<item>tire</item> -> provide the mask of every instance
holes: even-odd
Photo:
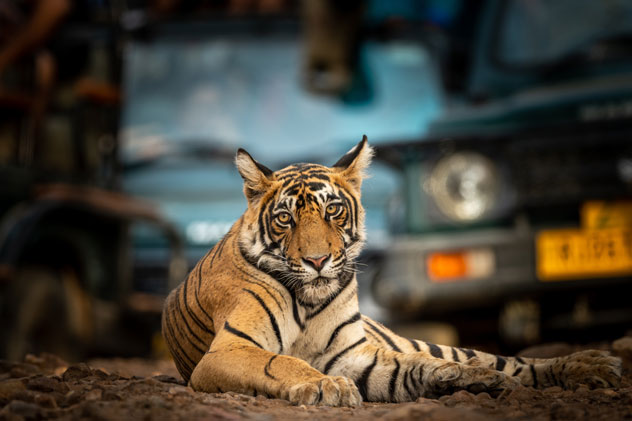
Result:
[[[87,314],[85,306],[78,304],[77,296],[86,295],[77,290],[78,283],[67,280],[70,272],[64,273],[44,267],[30,267],[21,269],[13,279],[4,298],[6,310],[8,314],[2,353],[8,360],[21,361],[27,353],[51,352],[71,362],[81,359],[85,353],[87,337],[92,318]]]

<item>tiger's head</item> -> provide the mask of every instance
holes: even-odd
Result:
[[[243,256],[260,269],[271,274],[296,294],[297,298],[304,303],[313,305],[326,300],[350,282],[354,275],[355,267],[354,260],[360,253],[365,238],[364,227],[364,211],[360,202],[362,181],[373,154],[365,135],[361,141],[331,167],[314,164],[295,164],[274,172],[256,161],[243,149],[239,150],[236,157],[236,165],[244,181],[244,192],[248,202],[248,208],[243,217],[239,243]]]

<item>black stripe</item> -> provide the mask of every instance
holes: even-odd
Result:
[[[351,197],[354,206],[353,207],[353,217],[352,226],[355,228],[353,229],[357,229],[358,215],[358,204],[356,199],[352,194]]]
[[[262,209],[259,213],[258,218],[258,223],[259,239],[262,245],[264,246],[266,245],[265,238],[264,214],[266,208],[271,200],[272,199],[267,199],[270,201],[265,203],[264,202],[261,206],[261,210]]]
[[[382,343],[378,337],[370,330],[365,329],[365,334],[370,335],[375,341],[376,342],[380,344]]]
[[[280,303],[276,297],[275,297],[264,283],[257,280],[248,274],[241,268],[240,268],[236,265],[234,266],[238,268],[238,269],[251,278],[252,279],[244,279],[242,280],[246,282],[260,287],[265,290],[268,295],[274,300],[277,305],[279,309],[279,310],[284,311],[284,307],[282,307]],[[288,304],[287,303],[285,299],[281,294],[281,297],[286,305]],[[275,291],[280,294],[279,291]]]
[[[352,208],[353,212],[353,215],[352,226],[355,230],[357,227],[357,220],[358,216],[357,205],[358,205],[356,200],[355,197],[347,192],[342,186],[339,186],[340,192],[348,207]]]
[[[411,401],[416,399],[418,393],[415,392],[415,387],[411,384],[413,383],[412,378],[412,372],[414,369],[414,367],[411,367],[403,377],[403,383],[406,390],[411,400]]]
[[[412,339],[406,338],[412,345],[415,350],[415,351],[420,352],[421,350],[419,345],[416,341]]]
[[[459,348],[459,350],[460,350],[466,355],[467,359],[469,359],[475,357],[476,355],[474,351],[469,349]]]
[[[323,172],[312,172],[311,174],[310,172],[310,177],[316,178],[322,180],[329,182],[331,182],[331,181],[330,177]]]
[[[412,373],[411,376],[413,381],[416,385],[418,390],[423,388],[423,375],[424,371],[423,366],[422,364],[419,364],[419,374],[418,378],[416,377],[412,377]]]
[[[171,331],[170,332],[174,338],[181,349],[195,367],[195,361],[189,357],[182,347],[176,336],[174,332],[177,331],[180,337],[185,340],[200,353],[203,354],[204,350],[202,349],[193,342],[191,340],[187,335],[185,335],[180,325],[177,321],[176,317],[178,308],[175,308],[173,303],[174,299],[176,303],[175,305],[177,307],[178,305],[178,299],[177,294],[171,298],[174,298],[168,303],[172,306],[166,309],[172,317],[173,323],[167,324]],[[183,318],[181,314],[179,316]],[[175,326],[175,331],[173,329]]]
[[[181,335],[183,334],[179,330],[177,323],[167,323],[167,327],[169,334],[173,339],[173,344],[172,350],[176,350],[191,363],[186,365],[192,370],[192,367],[195,367],[196,363],[186,352],[182,347],[177,339],[177,337],[173,329],[173,325],[175,325]]]
[[[351,282],[353,277],[353,273],[343,273],[339,278],[340,285],[338,290],[332,295],[328,298],[326,302],[321,305],[318,309],[306,316],[309,321],[319,314],[333,302],[336,298],[342,294],[342,293]]]
[[[175,323],[179,331],[182,335],[192,347],[196,349],[199,353],[203,354],[205,352],[203,348],[200,347],[191,340],[190,336],[193,336],[197,341],[205,346],[207,345],[192,329],[183,314],[180,304],[179,294],[176,292],[175,298],[176,308],[178,314],[184,323],[184,324],[190,335],[185,335],[180,331],[179,327],[179,323]]]
[[[251,290],[244,288],[241,289],[246,292],[247,292],[253,296],[259,303],[268,315],[271,324],[274,331],[280,348],[279,353],[283,353],[283,343],[279,327],[275,317],[270,310],[261,297],[257,294]]]
[[[522,367],[518,367],[514,372],[512,375],[512,377],[514,377],[521,373],[522,369]]]
[[[180,305],[180,300],[180,295],[182,299],[182,304],[187,314],[203,332],[215,334],[209,330],[207,326],[202,323],[201,321],[188,306],[187,301],[187,281],[186,281],[180,285],[179,289],[176,293],[176,297],[179,311],[184,315],[181,310]],[[206,345],[206,341],[205,341],[199,337],[191,330],[192,334],[203,344]],[[188,322],[184,321],[189,329],[190,329]],[[182,294],[178,294],[179,291]],[[183,284],[185,286],[182,288]]]
[[[496,364],[495,369],[499,371],[503,371],[503,370],[506,365],[506,361],[503,357],[499,356],[496,356]]]
[[[548,370],[546,370],[544,371],[546,379],[548,380],[549,384],[549,386],[555,384],[554,378],[552,375],[552,365],[549,365]]]
[[[396,345],[390,337],[376,327],[366,319],[363,319],[363,321],[385,340],[390,347],[395,351],[400,352],[402,352],[400,348]]]
[[[259,226],[260,240],[263,246],[267,249],[269,245],[266,240],[271,240],[270,231],[271,231],[270,226],[270,221],[272,209],[274,205],[273,199],[268,201],[267,206],[267,210],[263,210],[263,205],[259,220],[262,225]],[[268,213],[266,214],[264,218],[264,212]]]
[[[301,320],[298,312],[297,301],[296,297],[295,292],[291,289],[281,280],[272,272],[263,268],[259,268],[256,264],[243,248],[240,245],[239,250],[241,255],[245,262],[252,266],[255,270],[260,271],[265,273],[277,281],[280,285],[284,287],[292,299],[293,312],[293,316],[296,323],[302,331],[305,329],[305,325]]]
[[[325,352],[333,342],[339,333],[341,329],[348,325],[356,322],[360,320],[361,316],[359,312],[357,313],[356,313],[349,319],[337,326],[332,333],[328,342],[326,346],[323,351],[324,352]]]
[[[187,301],[188,293],[188,289],[189,277],[187,277],[184,282],[183,297],[184,295],[184,306],[186,311],[189,316],[198,326],[201,330],[207,333],[214,335],[214,331],[208,328],[208,326],[201,321],[195,313],[190,308]],[[197,294],[193,293],[195,294],[197,301]]]
[[[347,352],[365,342],[366,342],[366,337],[362,337],[362,338],[358,340],[358,341],[344,349],[337,354],[331,359],[328,362],[325,366],[323,373],[326,375],[333,366],[339,359],[341,357]]]
[[[358,219],[358,204],[356,199],[353,194],[350,194],[346,189],[341,186],[338,187],[340,187],[340,191],[347,201],[351,201],[353,206],[349,206],[352,208],[353,212],[353,222],[352,226],[355,228],[358,226],[356,226]]]
[[[451,347],[452,353],[453,361],[458,362],[460,362],[460,359],[456,350],[453,346],[452,349]]]
[[[201,271],[205,261],[209,258],[210,253],[209,251],[198,264],[198,283],[197,290],[193,291],[195,292],[194,296],[197,304],[200,309],[210,321],[212,325],[214,323],[213,318],[209,315],[201,304],[199,300],[199,295],[201,284],[202,274],[201,276]],[[209,267],[209,269],[212,265],[212,261]]]
[[[227,331],[241,338],[245,339],[249,341],[258,347],[262,349],[263,349],[263,347],[251,337],[245,333],[229,325],[228,321],[226,321],[224,327]]]
[[[515,360],[521,364],[526,365],[527,363],[520,357],[515,357]]]
[[[271,374],[270,375],[269,369],[270,371],[272,361],[277,358],[278,355],[273,355],[275,356],[272,356],[264,368],[264,372],[266,376],[274,380],[276,380],[276,377]]]
[[[308,182],[306,183],[309,188],[310,189],[315,192],[316,191],[324,189],[326,187],[325,183],[313,181],[312,182]]]
[[[318,315],[326,308],[330,305],[332,301],[328,300],[313,312],[307,315],[305,319],[310,320],[314,318]],[[310,304],[301,302],[301,305],[308,307],[310,306],[308,305]],[[340,291],[340,290],[336,292],[334,297],[333,298],[337,297]]]
[[[426,343],[430,351],[430,353],[433,357],[442,359],[444,358],[443,353],[443,352],[440,347],[434,344],[430,343]]]
[[[358,389],[360,393],[363,398],[366,402],[368,399],[368,381],[371,373],[377,363],[377,354],[375,354],[373,362],[368,366],[364,369],[359,379],[355,382]]]
[[[558,379],[553,370],[553,365],[550,365],[549,368],[549,372],[552,379],[554,385],[558,386],[560,385]]]
[[[234,265],[247,279],[242,279],[246,282],[257,285],[264,289],[277,304],[280,310],[284,312],[284,307],[282,307],[280,303],[275,296],[269,289],[270,288],[279,295],[287,307],[287,302],[282,292],[276,288],[256,278],[238,265]],[[233,251],[237,251],[237,242],[233,242]]]
[[[390,380],[389,383],[389,399],[392,403],[394,400],[394,396],[397,378],[400,369],[400,365],[399,361],[395,358],[394,360],[395,366],[395,368],[391,374]]]
[[[305,328],[305,324],[301,321],[300,316],[298,310],[297,300],[293,293],[292,296],[293,317],[295,321],[295,322],[299,327],[302,332]]]
[[[229,236],[230,238],[230,232],[229,232],[210,250],[202,259],[198,264],[198,272],[197,287],[194,294],[195,300],[197,305],[204,315],[208,318],[210,322],[214,325],[213,319],[207,312],[201,304],[199,300],[199,293],[201,288],[202,276],[202,268],[204,264],[212,252],[213,255],[209,264],[209,270],[212,269],[213,264],[215,259],[221,252],[226,241]]]
[[[536,388],[538,387],[538,382],[535,368],[533,364],[528,365],[530,366],[531,373],[533,377],[533,387]]]
[[[187,373],[187,377],[189,377],[192,371],[192,369],[189,365],[185,363],[182,357],[179,353],[178,350],[174,344],[175,339],[172,340],[168,334],[169,326],[167,326],[167,330],[163,331],[163,336],[167,344],[175,362],[180,373]]]

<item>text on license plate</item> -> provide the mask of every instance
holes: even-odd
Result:
[[[632,228],[587,229],[570,229],[548,230],[539,232],[536,238],[536,262],[538,278],[544,281],[552,281],[568,279],[597,277],[602,276],[617,276],[632,274]]]

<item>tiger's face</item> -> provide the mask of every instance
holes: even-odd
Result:
[[[331,167],[313,164],[296,164],[274,172],[255,161],[247,152],[240,150],[236,159],[237,167],[244,180],[244,191],[248,200],[248,209],[244,215],[240,237],[240,248],[245,257],[259,268],[271,274],[296,293],[298,299],[307,304],[317,304],[332,296],[352,279],[355,271],[354,259],[358,257],[364,241],[364,211],[360,203],[360,189],[364,171],[369,163],[373,152],[364,139]]]

